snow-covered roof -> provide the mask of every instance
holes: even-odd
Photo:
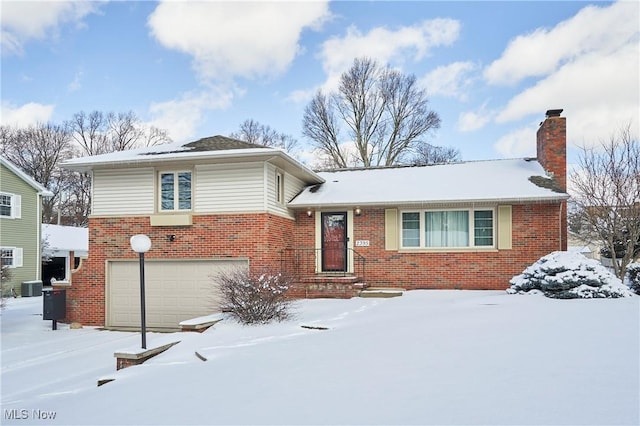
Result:
[[[53,193],[47,189],[42,185],[36,181],[30,176],[28,175],[18,167],[4,157],[0,156],[0,163],[19,177],[32,187],[41,195],[47,197],[53,196]]]
[[[254,144],[218,135],[200,139],[196,141],[187,143],[171,143],[117,152],[71,159],[62,163],[62,167],[74,170],[87,171],[97,168],[143,166],[154,164],[161,162],[194,161],[205,162],[209,161],[246,160],[260,159],[265,160],[273,160],[277,158],[280,162],[279,166],[284,168],[303,180],[316,183],[323,181],[317,174],[290,156],[283,149]]]
[[[65,255],[70,251],[74,251],[75,256],[81,257],[88,255],[88,229],[86,228],[48,224],[42,224],[42,237],[46,244],[44,248],[44,253],[52,256],[61,255]]]
[[[345,170],[317,173],[327,181],[322,184],[308,187],[289,203],[290,207],[306,208],[347,205],[355,206],[376,205],[407,205],[464,202],[523,202],[561,200],[569,197],[567,193],[554,191],[554,181],[546,175],[545,171],[538,161],[529,159],[479,161],[437,165]]]

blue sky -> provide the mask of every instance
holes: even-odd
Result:
[[[570,160],[576,157],[577,146],[598,143],[629,123],[637,136],[640,107],[640,8],[638,2],[549,2],[325,1],[302,2],[140,1],[90,2],[44,1],[0,1],[2,29],[1,124],[22,125],[50,121],[58,124],[80,111],[133,111],[146,123],[168,130],[173,140],[184,141],[236,131],[243,120],[251,118],[307,143],[300,131],[304,108],[318,88],[329,90],[357,56],[367,56],[416,76],[429,94],[432,109],[439,113],[443,124],[429,142],[459,149],[464,160],[535,156],[535,132],[547,109],[564,108],[567,119]]]

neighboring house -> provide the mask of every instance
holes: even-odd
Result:
[[[353,297],[362,288],[379,286],[412,289],[506,289],[509,279],[550,251],[567,249],[566,202],[566,120],[557,109],[549,111],[537,134],[537,159],[482,161],[443,165],[314,172],[282,151],[217,136],[186,144],[175,144],[70,160],[63,165],[70,169],[92,172],[93,202],[89,223],[89,255],[67,289],[67,320],[110,327],[140,327],[139,270],[136,253],[131,250],[128,238],[141,232],[150,236],[153,246],[145,256],[147,326],[174,329],[180,321],[218,310],[214,279],[216,272],[238,267],[286,273],[294,278],[293,295],[300,297]]]
[[[582,254],[586,257],[597,260],[601,260],[600,250],[602,246],[601,242],[589,240],[576,233],[569,231],[568,234],[568,251],[574,251],[578,252]]]
[[[5,158],[0,156],[0,245],[2,266],[10,268],[10,279],[1,286],[4,293],[9,292],[13,289],[20,295],[22,282],[40,280],[41,270],[41,224],[42,198],[54,195]]]
[[[43,249],[42,280],[44,285],[48,285],[52,283],[52,279],[56,282],[69,282],[71,279],[71,274],[75,269],[79,267],[81,261],[88,256],[88,228],[57,225],[53,224],[42,224],[42,231]]]

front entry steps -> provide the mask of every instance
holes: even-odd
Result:
[[[403,295],[405,289],[397,288],[372,287],[371,287],[363,290],[359,292],[359,297],[378,298],[385,298],[398,297]]]

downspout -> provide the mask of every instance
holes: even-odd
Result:
[[[563,206],[564,202],[560,201],[559,216],[559,251],[563,251],[563,237],[562,239],[563,233],[563,223],[562,216]]]
[[[38,193],[37,196],[37,222],[36,239],[37,237],[36,246],[37,247],[36,254],[36,275],[35,280],[42,280],[41,271],[42,264],[41,245],[41,232],[42,222],[41,218],[42,200],[42,194]]]

